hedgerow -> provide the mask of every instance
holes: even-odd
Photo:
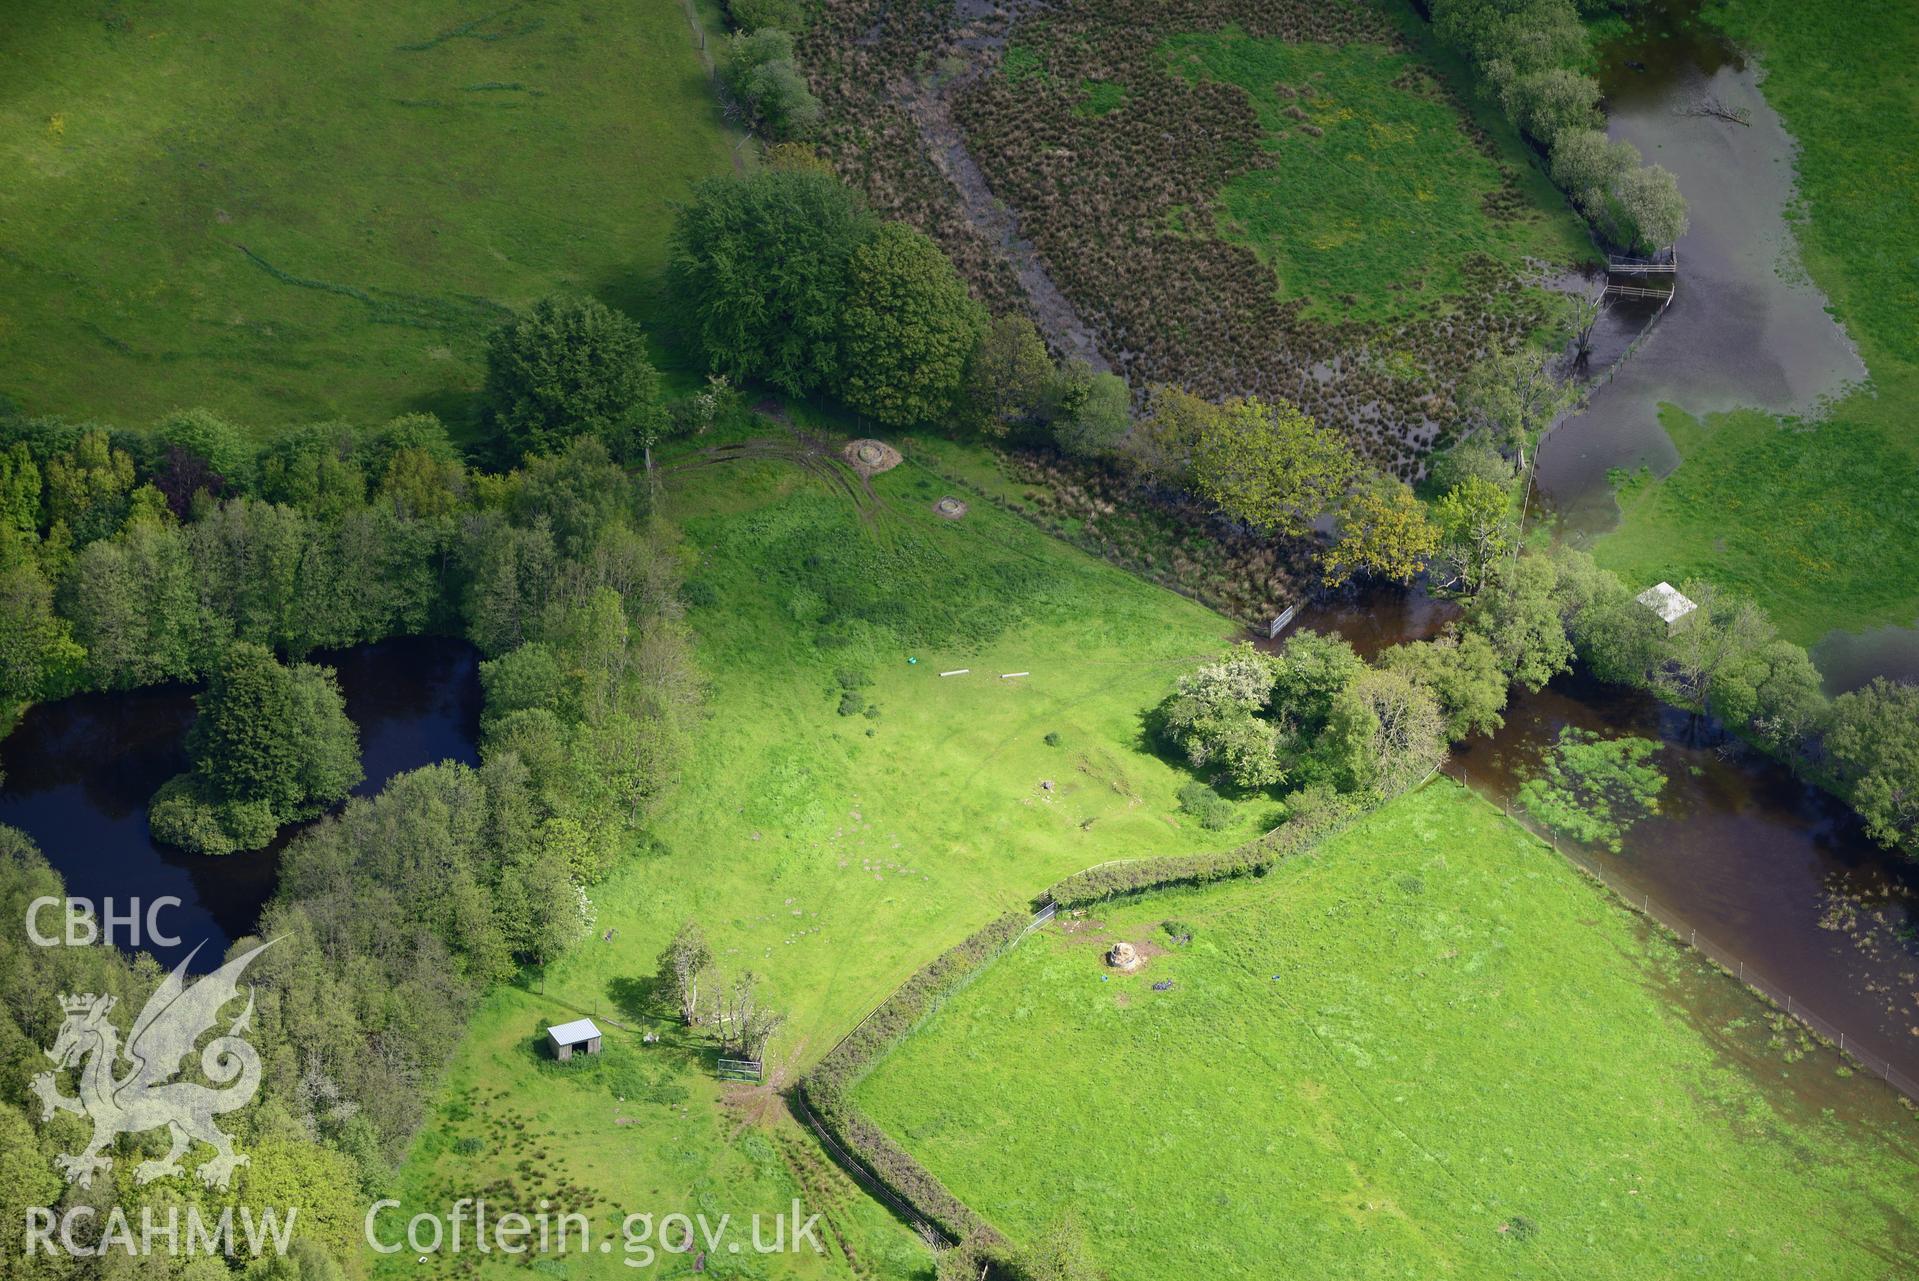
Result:
[[[1348,797],[1332,798],[1261,837],[1230,850],[1105,864],[1068,876],[1050,888],[1046,896],[1065,910],[1116,897],[1178,886],[1199,885],[1236,877],[1264,875],[1277,861],[1305,850],[1351,822],[1366,808]]]
[[[1000,1235],[851,1103],[851,1088],[888,1052],[936,1011],[943,1002],[1016,941],[1029,922],[1022,914],[1004,914],[918,970],[822,1059],[800,1084],[801,1098],[818,1120],[884,1185],[956,1242],[978,1235],[997,1243]]]
[[[799,1097],[823,1127],[885,1187],[953,1241],[1000,1245],[1004,1238],[852,1103],[852,1089],[873,1067],[1018,940],[1031,924],[1024,914],[1010,913],[1000,916],[914,973],[834,1048],[799,1083]],[[1354,819],[1364,808],[1350,798],[1330,798],[1268,834],[1228,852],[1150,859],[1095,867],[1060,880],[1040,898],[1068,909],[1123,894],[1265,873],[1278,859],[1301,852]]]

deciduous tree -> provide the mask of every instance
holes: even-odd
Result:
[[[1868,832],[1882,845],[1899,848],[1910,856],[1919,857],[1919,686],[1878,678],[1862,688],[1834,699],[1832,724],[1824,740],[1853,804],[1865,820]]]
[[[1381,476],[1349,495],[1339,508],[1337,539],[1323,557],[1323,581],[1329,586],[1341,586],[1356,576],[1370,576],[1402,584],[1411,582],[1437,553],[1441,531],[1428,518],[1424,509],[1409,487],[1393,478]]]
[[[1358,463],[1345,443],[1288,403],[1248,397],[1229,400],[1205,423],[1195,447],[1194,478],[1200,493],[1224,513],[1269,534],[1301,536],[1346,488],[1357,471]]]
[[[901,222],[885,223],[852,254],[841,326],[843,393],[848,406],[889,426],[904,427],[941,420],[951,412],[966,366],[988,325],[985,309],[973,299],[944,252],[923,233]]]
[[[1016,428],[1037,419],[1044,408],[1055,367],[1035,324],[1023,314],[1010,313],[994,319],[969,358],[964,381],[964,401],[972,424],[985,435],[1003,437]]]
[[[858,198],[829,174],[788,169],[762,172],[749,178],[712,178],[699,183],[675,223],[671,238],[670,281],[673,295],[686,312],[689,328],[707,366],[737,379],[762,378],[792,395],[806,395],[840,384],[841,314],[852,254],[874,230],[875,223]]]
[[[485,395],[491,419],[516,460],[522,455],[558,452],[570,439],[583,433],[599,437],[613,454],[630,462],[650,461],[650,445],[663,424],[658,375],[646,354],[645,334],[630,319],[589,298],[551,297],[538,301],[528,313],[497,328],[488,342]]]

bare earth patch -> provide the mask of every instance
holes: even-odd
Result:
[[[882,441],[867,438],[853,440],[846,445],[842,452],[844,459],[863,477],[868,478],[892,469],[901,463],[903,457],[896,449]]]

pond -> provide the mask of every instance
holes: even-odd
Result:
[[[251,931],[275,884],[279,853],[299,827],[288,829],[266,850],[223,857],[195,856],[154,842],[147,830],[146,805],[159,784],[188,767],[184,739],[194,715],[192,687],[176,685],[115,693],[86,694],[31,709],[0,746],[6,777],[0,792],[0,820],[29,834],[64,879],[69,896],[122,903],[171,895],[183,901],[158,923],[180,946],[147,948],[169,967],[204,940],[193,969],[201,972],[218,966],[230,941]],[[397,773],[447,759],[476,765],[480,703],[477,651],[461,640],[415,637],[310,655],[309,660],[336,669],[349,716],[359,728],[364,778],[354,795],[374,795]]]

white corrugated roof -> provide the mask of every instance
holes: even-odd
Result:
[[[1671,624],[1696,609],[1696,604],[1664,580],[1637,596],[1638,602],[1657,613],[1664,622]]]
[[[584,1018],[554,1026],[549,1029],[549,1035],[556,1044],[569,1045],[581,1043],[602,1036],[601,1032],[591,1019]]]

